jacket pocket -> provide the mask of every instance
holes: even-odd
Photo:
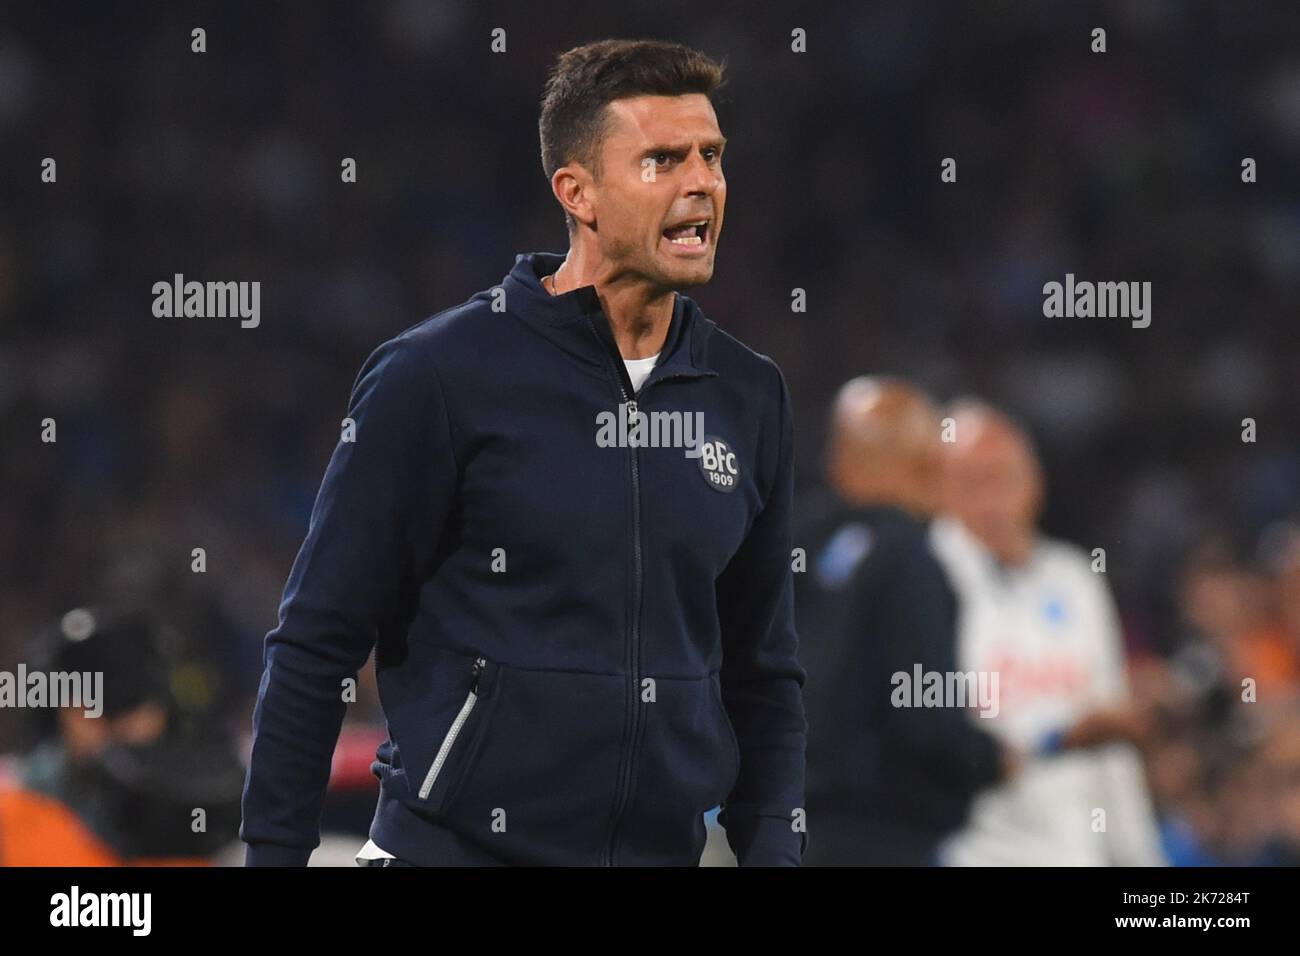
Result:
[[[387,712],[390,733],[398,745],[393,769],[405,782],[405,790],[412,805],[439,818],[458,784],[473,763],[479,739],[491,717],[498,665],[485,657],[457,652],[438,651],[422,663],[422,669],[401,675],[408,688]],[[412,675],[424,675],[418,685]],[[419,686],[418,693],[408,689]]]
[[[720,718],[726,728],[730,740],[735,766],[735,772],[732,777],[732,782],[727,788],[727,795],[731,792],[739,778],[741,763],[741,753],[737,736],[733,724],[727,711],[722,696],[719,677],[715,674],[710,677],[710,681]]]
[[[473,706],[461,738],[452,747],[453,756],[460,751],[458,779],[450,783],[441,807],[444,822],[500,858],[524,864],[597,865],[608,842],[610,820],[622,767],[623,738],[630,718],[626,676],[532,669],[495,663],[489,696]],[[471,734],[467,748],[460,750],[466,732]],[[435,792],[444,785],[436,781]]]
[[[696,678],[657,677],[654,702],[642,703],[643,732],[639,749],[634,788],[622,830],[623,862],[632,865],[697,866],[707,838],[704,815],[727,798],[739,776],[738,745],[721,700],[714,674]]]
[[[418,792],[418,798],[426,802],[463,730],[479,700],[481,678],[487,663],[485,658],[477,657],[472,665],[471,674],[472,683],[465,699],[443,739],[433,761],[426,774]]]

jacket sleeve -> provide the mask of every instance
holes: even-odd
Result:
[[[352,390],[348,413],[355,425],[353,440],[340,440],[333,453],[314,505],[307,534],[293,565],[279,609],[279,625],[266,636],[263,673],[253,719],[253,746],[243,794],[240,836],[247,844],[246,865],[305,865],[320,839],[320,818],[334,750],[345,713],[342,684],[363,666],[379,634],[406,628],[456,489],[456,471],[448,413],[434,368],[409,338],[398,337],[378,347],[364,363]]]
[[[740,866],[800,865],[807,839],[804,815],[806,724],[802,691],[806,676],[797,659],[798,642],[793,619],[792,537],[793,457],[792,409],[786,385],[779,372],[779,418],[774,416],[769,437],[779,437],[776,472],[763,508],[754,520],[746,539],[716,582],[723,651],[720,679],[724,705],[735,728],[741,752],[740,774],[718,817]]]
[[[884,587],[869,590],[870,603],[858,602],[858,621],[872,621],[873,632],[881,635],[884,643],[877,649],[858,641],[865,653],[879,654],[880,662],[861,673],[880,673],[887,681],[895,673],[910,675],[918,663],[924,672],[947,674],[958,672],[956,603],[940,565],[929,549],[927,536],[900,541],[899,546],[887,549],[889,564],[884,570]],[[951,795],[970,799],[978,790],[996,783],[1001,775],[1001,751],[996,738],[985,729],[989,720],[979,717],[973,700],[970,707],[887,708],[882,738],[896,766],[921,767]],[[891,694],[893,683],[876,688],[877,693]]]

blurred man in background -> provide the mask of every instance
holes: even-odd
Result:
[[[42,632],[31,652],[29,671],[48,674],[102,674],[102,698],[93,712],[79,707],[44,707],[30,712],[36,723],[37,743],[24,759],[0,768],[0,866],[204,865],[236,839],[243,768],[230,740],[200,714],[185,711],[171,692],[172,662],[161,629],[146,612],[109,608],[79,608],[64,614],[58,627]]]
[[[931,537],[960,599],[958,667],[999,674],[999,709],[989,728],[1006,744],[1028,755],[1021,775],[977,797],[968,825],[947,843],[942,856],[951,865],[1159,865],[1164,862],[1141,761],[1130,742],[1142,737],[1142,722],[1130,705],[1123,644],[1117,614],[1105,582],[1078,548],[1042,537],[1037,527],[1044,496],[1044,475],[1027,437],[1009,418],[986,406],[962,402],[951,411],[953,438],[945,454],[944,507],[950,516],[936,522]]]
[[[809,677],[804,693],[809,717],[808,790],[810,837],[806,860],[808,865],[924,865],[932,863],[939,840],[962,823],[975,792],[1014,772],[1012,755],[960,709],[896,707],[891,703],[897,674],[912,675],[917,664],[923,672],[949,673],[954,670],[956,610],[954,596],[927,542],[927,523],[938,501],[939,427],[938,411],[923,393],[897,380],[864,377],[851,380],[840,391],[832,410],[827,465],[828,487],[795,540],[807,550],[808,573],[796,575],[796,604],[804,665]]]

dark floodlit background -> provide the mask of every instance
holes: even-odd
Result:
[[[405,1],[364,4],[5,5],[0,28],[0,666],[12,670],[33,635],[79,604],[144,603],[184,639],[173,687],[187,706],[239,742],[248,732],[262,649],[360,364],[378,342],[502,279],[519,251],[564,251],[567,237],[538,161],[537,106],[546,69],[561,50],[603,36],[678,39],[725,60],[730,78],[719,103],[730,197],[714,282],[690,292],[713,320],[782,365],[796,401],[799,484],[816,484],[826,402],[843,379],[867,372],[906,375],[945,399],[973,393],[1003,405],[1033,429],[1049,474],[1048,532],[1106,552],[1140,694],[1198,681],[1204,704],[1162,732],[1148,756],[1154,794],[1176,859],[1236,863],[1296,860],[1300,846],[1300,718],[1276,703],[1300,684],[1300,558],[1294,528],[1300,496],[1297,312],[1300,284],[1300,9],[1294,3],[861,3],[811,12],[808,4],[553,5]],[[189,279],[261,281],[261,327],[241,330],[238,319],[155,319],[151,286],[178,273]],[[1080,279],[1152,281],[1152,321],[1042,317],[1042,284],[1070,272]],[[343,829],[373,806],[366,766],[383,721],[366,686],[342,744],[332,810]],[[0,751],[18,755],[32,740],[24,714],[0,711]],[[1235,705],[1239,673],[1267,676],[1270,708]],[[1108,53],[1090,53],[1090,29],[1107,28]],[[958,160],[958,182],[940,183],[942,158]],[[40,182],[42,158],[57,159],[58,183]],[[207,53],[189,52],[193,27],[207,29]],[[357,159],[358,182],[340,182],[342,158]],[[790,52],[794,27],[807,29],[808,53]],[[1242,158],[1257,160],[1258,183],[1241,182]],[[44,418],[57,420],[57,444],[39,441]],[[207,572],[191,573],[192,548],[206,548]],[[807,312],[790,311],[792,289],[806,289]],[[507,53],[490,52],[495,27],[506,30]],[[1257,422],[1257,442],[1242,442],[1243,418]]]

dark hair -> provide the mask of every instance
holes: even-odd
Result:
[[[599,154],[607,123],[607,105],[614,100],[644,95],[676,96],[696,93],[710,95],[722,85],[724,67],[700,52],[680,44],[653,40],[624,40],[608,39],[577,47],[562,54],[548,77],[542,100],[539,126],[542,166],[548,179],[560,168],[575,160],[599,177]],[[566,212],[566,223],[571,233],[577,225]]]
[[[52,624],[40,629],[27,646],[27,656],[34,670],[48,672],[100,672],[103,676],[101,706],[104,717],[116,717],[150,702],[169,708],[172,698],[170,688],[171,666],[168,629],[143,607],[98,605],[73,609],[64,614],[57,625]],[[59,726],[55,707],[32,710],[29,733],[36,742],[57,734]]]

